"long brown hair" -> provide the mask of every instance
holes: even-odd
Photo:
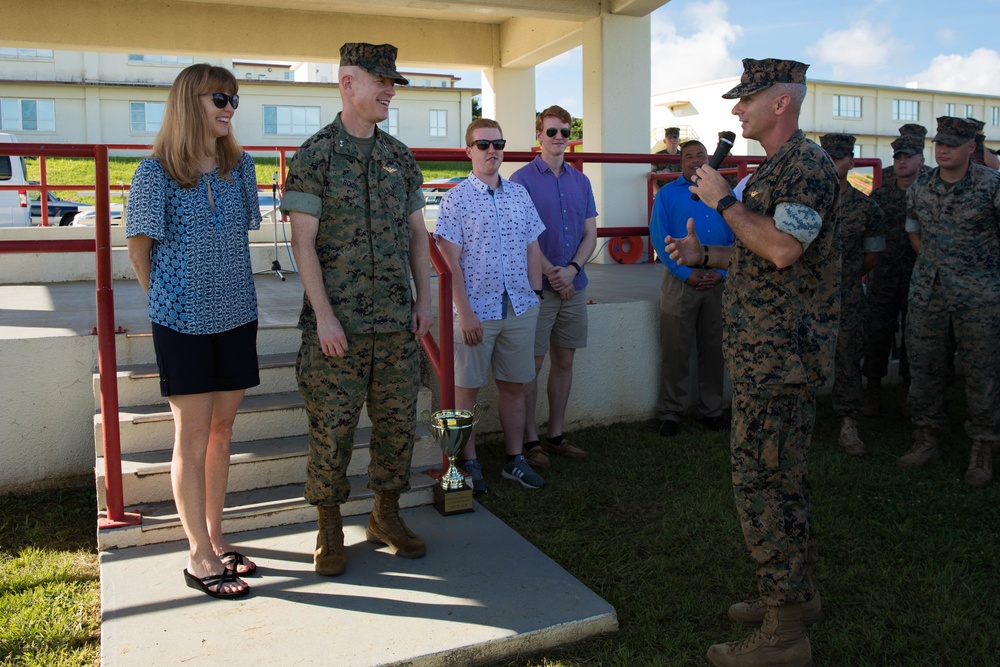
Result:
[[[202,63],[189,66],[180,72],[174,81],[167,96],[162,125],[154,141],[152,154],[159,159],[166,172],[183,188],[195,187],[200,177],[199,157],[203,157],[207,140],[212,137],[210,125],[199,96],[206,93],[222,92],[235,95],[238,90],[238,81],[228,69]],[[221,176],[228,179],[230,171],[235,168],[241,159],[242,149],[235,137],[234,131],[231,127],[227,136],[215,138],[215,154]]]

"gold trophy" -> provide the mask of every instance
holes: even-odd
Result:
[[[443,472],[439,483],[434,485],[434,506],[444,516],[473,511],[472,503],[473,492],[456,466],[457,457],[467,443],[472,434],[472,430],[482,416],[483,408],[477,404],[471,411],[457,409],[441,410],[433,412],[424,409],[420,416],[421,421],[434,438],[449,462],[447,470]]]

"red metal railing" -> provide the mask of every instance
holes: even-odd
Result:
[[[96,240],[0,241],[0,253],[95,252],[98,350],[107,513],[99,521],[100,529],[141,523],[141,515],[124,512],[121,471],[121,453],[118,414],[117,372],[114,332],[114,311],[111,263],[110,212],[108,150],[149,150],[148,146],[129,144],[90,145],[82,144],[12,144],[4,144],[4,154],[20,156],[39,156],[41,173],[38,184],[26,189],[39,190],[43,224],[47,223],[47,192],[90,188],[86,185],[48,185],[45,157],[81,157],[95,159]],[[439,346],[429,332],[421,340],[441,384],[441,403],[444,408],[454,407],[454,376],[452,304],[452,275],[433,241],[430,245],[430,258],[438,277],[439,303]],[[587,153],[566,154],[566,161],[581,172],[585,163],[626,164],[677,163],[680,156],[655,154]],[[673,173],[655,173],[647,176],[647,217],[643,226],[599,227],[598,236],[604,238],[624,236],[648,236],[648,219],[654,200],[654,181],[669,180],[678,177]],[[418,161],[469,161],[465,150],[419,148],[412,151]],[[277,152],[279,156],[279,183],[283,190],[286,173],[287,153],[296,151],[298,146],[245,146],[246,150],[254,152]],[[751,166],[762,162],[764,157],[730,156],[725,164],[736,164],[736,173],[741,179]],[[535,152],[505,152],[506,162],[529,162],[535,158]],[[858,158],[855,166],[881,166],[880,159]],[[881,169],[873,168],[873,187],[881,183]],[[0,185],[0,189],[22,191],[27,188],[20,185]],[[732,169],[722,169],[723,173],[732,173]]]
[[[98,527],[105,528],[138,524],[141,520],[140,515],[124,511],[121,471],[121,451],[118,415],[117,368],[116,358],[111,250],[108,155],[108,147],[104,145],[56,145],[11,143],[4,146],[5,154],[22,156],[81,157],[94,159],[95,165],[96,221],[95,240],[39,240],[35,241],[23,240],[0,241],[0,253],[96,252],[96,293],[99,385],[102,416],[102,435],[105,470],[106,515],[100,518]],[[41,202],[45,204],[47,198],[43,193]]]

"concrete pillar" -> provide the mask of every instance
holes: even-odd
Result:
[[[534,127],[535,115],[535,72],[534,67],[523,69],[506,69],[497,67],[483,70],[481,103],[484,118],[492,118],[498,121],[502,128],[508,151],[528,151],[535,143]],[[501,172],[505,178],[523,164],[517,163],[505,163]]]
[[[84,143],[108,143],[109,139],[103,136],[101,121],[101,86],[84,86]],[[127,127],[121,134],[127,136]]]
[[[648,131],[650,124],[650,18],[646,16],[640,18],[612,15],[604,11],[601,16],[585,23],[583,30],[583,53],[584,145],[587,152],[644,153],[649,152]],[[650,165],[588,165],[584,170],[591,180],[599,214],[598,226],[636,226],[648,224],[646,209],[646,175]],[[606,253],[601,253],[599,259],[606,258]]]

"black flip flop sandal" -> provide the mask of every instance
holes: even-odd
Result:
[[[220,557],[223,564],[230,570],[234,571],[239,577],[249,576],[253,576],[257,570],[256,564],[251,564],[245,572],[238,572],[238,566],[242,565],[246,565],[246,560],[244,555],[236,551],[224,552]]]
[[[201,591],[214,598],[223,599],[233,599],[242,597],[246,595],[250,592],[249,586],[245,586],[243,589],[229,593],[222,593],[218,592],[225,584],[238,582],[238,578],[234,571],[227,569],[221,574],[217,575],[212,575],[202,578],[195,577],[185,568],[183,572],[187,586]],[[216,590],[209,588],[214,586]]]

